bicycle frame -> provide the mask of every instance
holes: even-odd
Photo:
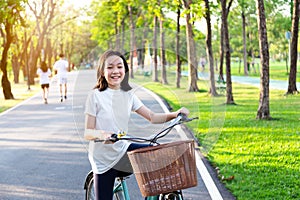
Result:
[[[114,186],[113,193],[114,195],[119,192],[122,192],[124,196],[123,195],[124,199],[125,200],[130,200],[130,198],[127,185],[125,179],[125,177],[120,177],[116,178],[120,180],[119,181],[115,187]]]

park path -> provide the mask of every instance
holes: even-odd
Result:
[[[260,78],[256,77],[244,76],[231,76],[232,82],[242,84],[251,85],[256,87],[260,87]],[[280,80],[270,80],[270,89],[283,90],[287,90],[288,86],[288,80],[284,81]],[[199,72],[199,77],[205,80],[208,80],[209,76],[209,74],[205,72]],[[296,84],[299,91],[300,86],[300,82],[298,82]],[[184,75],[187,75],[187,72],[183,72]],[[217,74],[216,77],[217,79]]]

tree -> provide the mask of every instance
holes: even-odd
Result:
[[[2,75],[1,83],[2,85],[4,97],[6,99],[14,99],[14,97],[11,90],[11,85],[9,80],[8,77],[7,69],[8,57],[9,50],[14,39],[15,39],[15,35],[14,28],[18,23],[24,23],[24,21],[20,14],[24,9],[23,9],[22,5],[24,2],[20,0],[18,1],[5,1],[0,4],[0,12],[1,16],[0,21],[0,34],[3,39],[2,43],[2,47],[0,67],[3,74]]]
[[[299,18],[299,0],[294,0],[293,14],[292,25],[291,44],[290,59],[291,57],[290,64],[290,69],[288,87],[287,94],[291,94],[298,93],[297,88],[296,82],[297,68],[297,60],[298,50],[298,46]]]
[[[160,50],[161,60],[160,58],[161,64],[161,80],[162,84],[168,84],[166,72],[166,64],[165,47],[165,36],[163,24],[164,24],[163,22],[164,20],[162,16],[159,20],[160,24]]]
[[[135,23],[133,17],[133,7],[130,2],[128,6],[128,7],[130,23],[130,77],[133,78],[134,78],[133,67],[133,59],[134,55],[136,52],[135,35]]]
[[[153,22],[154,26],[153,24],[153,42],[152,46],[153,50],[153,65],[154,63],[153,70],[152,79],[154,82],[158,82],[158,75],[157,71],[158,65],[157,55],[158,57],[157,44],[157,34],[158,30],[157,26],[158,22],[158,18],[155,14],[153,20]]]
[[[196,54],[195,43],[193,34],[193,30],[191,16],[191,9],[190,7],[192,3],[192,0],[183,0],[184,6],[187,12],[186,13],[186,34],[187,48],[188,54],[187,52],[189,71],[188,82],[189,86],[188,87],[188,91],[192,92],[196,92],[199,91],[197,83],[197,58]]]
[[[231,71],[231,61],[230,44],[229,39],[228,22],[227,20],[231,5],[232,5],[233,0],[229,0],[228,7],[227,4],[227,0],[221,0],[222,14],[222,27],[223,33],[221,37],[224,37],[224,43],[220,45],[224,45],[223,49],[225,54],[226,68],[226,104],[235,104],[234,101],[232,90]]]
[[[180,15],[181,11],[180,10],[180,5],[179,1],[177,7],[177,11],[176,32],[176,67],[177,65],[176,70],[176,87],[179,88],[180,88],[181,71],[181,66],[180,53]]]
[[[31,11],[35,18],[36,24],[35,32],[37,33],[37,43],[35,47],[35,49],[32,49],[29,61],[30,71],[30,77],[29,75],[30,80],[30,84],[34,84],[34,78],[36,74],[37,63],[44,45],[44,39],[46,35],[47,35],[53,19],[55,15],[54,16],[57,5],[57,3],[55,0],[51,0],[49,1],[42,1],[38,3],[36,1],[34,2],[28,2],[27,6],[28,5]]]
[[[247,60],[247,46],[246,37],[247,39],[246,34],[246,17],[245,12],[246,8],[244,7],[246,7],[246,3],[242,0],[239,4],[240,4],[242,11],[241,15],[242,17],[242,27],[243,43],[243,53],[244,69],[244,75],[248,76]]]
[[[159,18],[160,30],[160,54],[161,60],[160,58],[161,64],[161,83],[164,84],[168,84],[166,72],[166,63],[165,46],[165,38],[164,21],[164,14],[161,8],[163,4],[163,2],[160,2],[160,14]]]
[[[257,14],[257,20],[259,36],[260,53],[261,61],[260,90],[260,94],[259,105],[256,118],[259,119],[269,119],[271,118],[270,114],[269,103],[269,49],[268,44],[267,29],[266,22],[264,5],[264,1],[262,0],[256,0]]]
[[[207,0],[205,0],[205,5],[206,11],[205,17],[207,26],[206,45],[206,49],[208,60],[209,69],[210,73],[210,89],[209,93],[213,96],[217,96],[216,87],[215,87],[214,68],[214,61],[212,47],[212,36],[211,23],[210,10],[209,1]]]

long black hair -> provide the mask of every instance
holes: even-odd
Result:
[[[132,88],[129,84],[129,68],[127,62],[125,58],[120,52],[112,50],[108,50],[102,54],[99,60],[97,70],[97,83],[94,89],[98,88],[101,91],[103,91],[107,89],[108,88],[108,84],[107,81],[104,76],[105,62],[109,56],[116,56],[120,57],[123,61],[123,62],[125,69],[125,76],[121,83],[121,89],[125,91],[128,91],[132,89]]]

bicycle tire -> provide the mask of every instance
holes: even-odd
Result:
[[[87,184],[86,193],[86,200],[94,200],[96,199],[94,189],[94,178],[92,177]]]
[[[176,191],[172,192],[164,194],[160,194],[158,200],[183,200],[183,197],[181,191]]]

